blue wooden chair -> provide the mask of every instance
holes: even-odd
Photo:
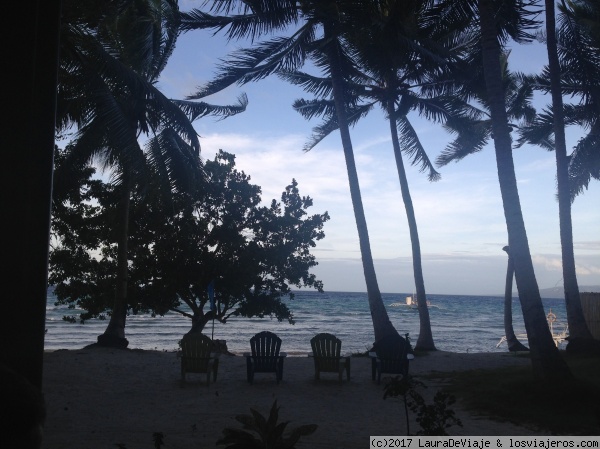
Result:
[[[283,362],[287,354],[280,351],[282,340],[275,334],[268,331],[263,331],[253,336],[250,340],[251,352],[245,354],[247,365],[247,379],[249,383],[253,383],[255,373],[275,373],[277,383],[281,382],[283,375]]]

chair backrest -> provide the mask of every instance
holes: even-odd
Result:
[[[268,331],[263,331],[253,336],[250,341],[252,356],[278,356],[279,354],[282,341],[276,334]]]
[[[375,342],[374,349],[380,364],[380,371],[387,373],[402,374],[406,375],[408,372],[408,361],[407,357],[409,350],[409,344],[406,339],[398,335],[389,335]]]
[[[339,368],[342,341],[330,333],[319,333],[310,340],[312,350],[315,362],[321,371],[332,371],[336,372]]]
[[[198,333],[191,334],[186,334],[181,341],[182,361],[187,372],[206,372],[207,370],[211,355],[212,341],[208,336]]]
[[[250,339],[251,353],[256,365],[255,369],[258,371],[265,370],[271,370],[275,371],[276,364],[278,360],[282,341],[276,334],[268,331],[263,331],[255,335]]]

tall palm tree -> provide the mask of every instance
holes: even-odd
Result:
[[[531,352],[533,372],[536,377],[545,380],[564,380],[572,376],[566,364],[560,356],[547,324],[539,290],[535,276],[520,204],[512,154],[512,147],[505,102],[505,95],[502,83],[500,61],[501,47],[497,36],[496,17],[498,9],[493,0],[478,0],[484,75],[488,93],[498,173],[509,239],[509,245],[515,268],[515,275]],[[515,8],[522,7],[521,2],[516,2]]]
[[[555,152],[557,171],[557,195],[558,199],[564,291],[570,337],[567,350],[582,349],[592,341],[592,336],[587,326],[582,309],[576,273],[571,213],[571,203],[577,193],[581,192],[593,176],[600,178],[600,163],[594,164],[592,155],[596,152],[596,159],[600,162],[600,153],[597,149],[597,133],[600,128],[598,121],[600,94],[597,84],[600,80],[600,72],[597,67],[598,55],[592,49],[600,50],[600,33],[594,34],[589,25],[590,12],[595,10],[596,24],[600,24],[600,7],[594,3],[595,7],[587,2],[573,2],[571,8],[561,4],[560,27],[557,33],[554,1],[546,0],[546,41],[549,63],[537,80],[540,89],[551,93],[552,101],[551,109],[540,115],[521,132],[521,140],[536,144]],[[567,155],[565,132],[565,124],[574,124],[590,129],[590,134],[581,139],[572,155]],[[582,105],[563,105],[563,92],[582,97]],[[577,176],[570,176],[570,172],[578,171]],[[559,52],[557,40],[561,40],[561,49]]]
[[[465,54],[465,60],[459,63],[459,75],[457,79],[458,83],[454,91],[467,100],[475,101],[477,106],[470,109],[467,121],[460,115],[453,115],[446,123],[446,128],[458,137],[438,156],[437,162],[441,167],[453,161],[458,161],[469,154],[482,150],[492,136],[491,120],[483,69],[481,49],[478,45]],[[533,86],[530,78],[522,74],[509,71],[509,60],[510,52],[504,51],[501,56],[502,81],[506,97],[507,116],[511,121],[510,128],[520,128],[535,116],[535,110],[531,104],[533,93]],[[508,253],[507,271],[505,285],[504,318],[505,333],[509,351],[522,351],[529,349],[519,342],[514,332],[512,314],[512,292],[514,276],[514,262],[506,245],[503,249]],[[462,74],[467,74],[467,84],[460,87]],[[465,62],[467,69],[461,67]]]
[[[356,221],[368,298],[376,340],[390,334],[397,334],[386,311],[378,285],[370,244],[346,112],[347,101],[344,90],[344,79],[348,69],[345,65],[344,48],[339,41],[349,23],[348,18],[355,17],[356,8],[360,9],[362,1],[339,2],[331,0],[322,2],[281,0],[268,2],[223,0],[212,2],[212,13],[225,12],[226,16],[213,16],[197,9],[183,15],[181,27],[185,31],[195,29],[210,28],[220,30],[227,28],[227,38],[249,38],[253,40],[262,33],[277,31],[290,31],[291,36],[275,37],[239,51],[222,64],[219,76],[190,98],[202,97],[220,90],[234,83],[244,83],[261,79],[282,70],[292,71],[302,66],[307,56],[313,53],[326,66],[332,81],[332,94],[345,158],[351,196]],[[240,14],[229,14],[235,10]]]
[[[512,153],[511,127],[507,113],[506,92],[504,86],[502,60],[502,44],[510,37],[519,42],[533,38],[528,31],[536,26],[536,22],[531,19],[532,12],[526,8],[534,5],[536,1],[518,0],[505,1],[489,0],[446,1],[440,1],[440,11],[443,16],[441,23],[451,23],[455,26],[463,26],[469,31],[477,34],[480,47],[483,72],[486,90],[485,94],[491,120],[491,127],[489,131],[475,130],[480,134],[478,138],[467,137],[471,142],[479,140],[480,148],[490,131],[494,141],[499,183],[507,229],[511,257],[514,263],[514,271],[531,353],[534,377],[545,380],[562,380],[572,377],[569,369],[560,356],[548,327],[534,270],[520,203]],[[463,155],[473,151],[469,149]]]
[[[560,67],[556,37],[555,0],[545,0],[546,14],[546,44],[549,62],[548,66],[549,70],[552,104],[552,109],[554,120],[555,153],[557,170],[557,193],[559,208],[559,220],[564,290],[570,338],[566,349],[572,349],[582,344],[581,340],[591,341],[593,337],[587,326],[582,309],[576,272],[573,242],[573,234],[571,214],[571,200],[568,169],[569,159],[567,155],[561,83]]]
[[[154,86],[176,43],[178,9],[176,0],[119,1],[107,8],[94,9],[94,4],[83,5],[66,0],[65,5],[65,19],[62,32],[57,115],[58,132],[65,132],[75,125],[73,149],[65,166],[80,166],[93,160],[112,170],[112,181],[121,189],[120,215],[115,224],[115,240],[118,248],[115,299],[109,323],[104,334],[98,337],[98,342],[103,345],[126,347],[125,323],[128,306],[127,302],[128,252],[127,248],[130,200],[133,189],[143,187],[157,173],[166,177],[165,185],[175,192],[191,188],[200,174],[199,139],[191,123],[194,119],[212,113],[227,115],[243,111],[246,99],[241,99],[239,105],[229,108],[215,107],[209,104],[169,100]],[[149,137],[144,150],[138,138],[142,134]]]
[[[449,85],[444,68],[451,54],[449,47],[457,48],[458,43],[444,36],[444,42],[432,36],[430,27],[421,20],[423,11],[429,6],[427,2],[418,1],[406,3],[391,0],[366,3],[364,10],[352,23],[353,27],[344,36],[345,54],[359,66],[349,71],[352,75],[345,80],[348,116],[352,125],[369,112],[377,103],[381,106],[388,118],[402,196],[408,219],[413,257],[413,266],[420,321],[420,330],[416,348],[423,350],[435,350],[427,305],[417,225],[403,160],[402,152],[411,157],[413,165],[419,165],[421,171],[427,171],[430,181],[438,180],[440,176],[429,159],[408,116],[412,110],[429,119],[441,121],[450,116],[461,114],[463,104],[454,100],[448,93]],[[306,89],[320,97],[311,101],[297,100],[294,105],[295,109],[308,119],[319,115],[324,117],[323,123],[315,128],[313,136],[304,150],[310,150],[327,135],[338,129],[332,94],[332,78],[319,78],[305,73],[284,71],[280,74],[283,79]],[[352,61],[347,61],[344,65],[352,67]]]

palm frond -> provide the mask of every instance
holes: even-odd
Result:
[[[312,26],[304,26],[294,34],[293,38],[283,37],[277,37],[268,41],[262,42],[250,48],[239,50],[231,54],[229,59],[225,60],[219,65],[217,77],[205,85],[198,88],[197,92],[187,97],[187,99],[200,99],[220,91],[231,85],[236,84],[242,85],[249,82],[263,79],[270,75],[279,71],[294,71],[303,64],[306,57],[307,44],[314,39],[314,30]]]
[[[397,128],[400,135],[400,141],[401,151],[407,154],[413,166],[417,166],[420,172],[427,172],[428,180],[433,182],[439,180],[441,177],[440,173],[436,171],[419,139],[418,134],[406,116],[402,116],[396,120]]]
[[[319,144],[323,140],[333,132],[340,128],[337,122],[337,118],[334,116],[329,118],[329,120],[323,122],[319,125],[313,128],[309,140],[305,143],[303,147],[303,151],[307,152],[311,150]]]
[[[175,104],[187,115],[188,119],[192,122],[200,118],[207,116],[217,116],[223,119],[244,112],[248,103],[248,98],[246,94],[241,94],[237,99],[237,103],[232,105],[213,105],[205,102],[201,102],[185,100],[180,100],[172,99],[171,101]]]
[[[303,150],[308,152],[312,149],[326,137],[335,131],[339,129],[335,107],[333,100],[301,100],[294,101],[294,109],[308,119],[318,116],[324,117],[321,124],[313,128],[311,137],[308,142],[304,145]],[[360,119],[365,117],[374,108],[374,103],[364,103],[366,104],[348,106],[346,110],[346,116],[349,126],[354,126]]]
[[[314,100],[296,99],[293,104],[293,109],[300,113],[305,119],[310,120],[316,117],[331,117],[335,115],[335,106],[333,100],[329,99],[312,99]]]
[[[457,136],[440,154],[436,159],[437,166],[444,166],[451,162],[457,162],[469,155],[482,150],[486,144],[490,137],[490,122],[485,120],[477,121],[473,121],[460,116],[453,116],[444,124],[444,128],[449,132]]]
[[[169,193],[176,192],[180,193],[192,191],[194,187],[199,181],[202,175],[199,155],[195,152],[194,148],[182,139],[179,134],[171,129],[165,129],[159,134],[150,139],[145,146],[146,152],[148,155],[148,164],[154,172],[160,174],[156,178],[160,180],[163,186],[163,191]]]
[[[597,134],[590,133],[580,139],[570,157],[569,170],[569,176],[571,195],[572,201],[578,195],[588,188],[589,182],[593,179],[600,181],[600,151],[597,150],[600,148],[600,139]]]
[[[531,144],[540,146],[548,151],[554,151],[554,117],[552,111],[546,108],[540,113],[538,113],[535,119],[519,128],[519,133],[518,146],[522,146],[526,142]]]
[[[300,71],[283,71],[277,74],[281,79],[295,85],[302,87],[307,92],[318,97],[330,97],[332,93],[332,85],[331,78],[316,77]]]

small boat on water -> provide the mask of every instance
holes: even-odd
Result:
[[[556,315],[552,312],[552,308],[546,316],[550,331],[555,344],[557,347],[568,338],[568,325],[563,323],[561,332],[557,332],[554,327],[558,324]],[[515,336],[519,339],[526,340],[528,334],[524,333],[522,334],[518,334]],[[496,348],[507,341],[506,336],[503,336],[500,340],[496,346]]]
[[[414,295],[410,295],[406,296],[405,301],[404,303],[400,302],[395,302],[389,305],[392,307],[404,307],[417,308],[418,306],[417,298],[416,294],[412,294]],[[428,299],[426,302],[429,307],[434,307]]]

